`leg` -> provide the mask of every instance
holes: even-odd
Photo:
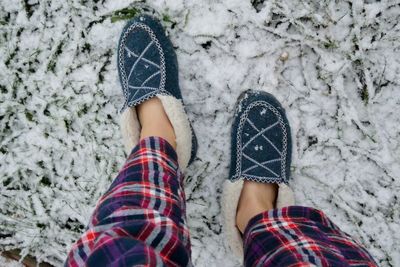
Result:
[[[241,233],[244,233],[244,261],[246,266],[308,266],[312,264],[318,266],[376,266],[374,260],[362,246],[341,230],[322,212],[311,208],[296,206],[291,206],[274,210],[276,197],[278,193],[276,185],[245,181],[240,196],[236,219],[237,226]]]
[[[113,266],[141,264],[147,265],[152,263],[185,266],[190,263],[190,246],[188,229],[185,224],[185,211],[184,192],[182,188],[182,176],[177,165],[177,157],[173,148],[163,139],[155,137],[144,138],[132,152],[124,166],[110,188],[100,200],[92,216],[89,228],[73,247],[67,259],[66,266],[80,266],[85,264],[91,266]]]
[[[237,209],[236,220],[237,226],[241,233],[243,233],[250,219],[256,215],[266,210],[274,209],[275,205],[275,201],[277,194],[277,184],[272,184],[260,183],[246,180],[243,185]]]
[[[178,168],[176,154],[173,148],[163,139],[155,137],[150,137],[142,140],[138,146],[134,149],[117,177],[109,189],[100,200],[92,216],[88,229],[73,247],[67,258],[66,266],[79,266],[83,265],[94,266],[131,266],[136,264],[151,265],[172,265],[187,266],[190,262],[190,246],[188,229],[185,224],[185,199],[182,187],[182,176]]]
[[[117,177],[110,188],[100,200],[92,217],[89,228],[73,247],[67,259],[66,266],[75,266],[86,265],[90,266],[151,265],[172,265],[185,266],[190,265],[190,246],[188,229],[185,224],[185,198],[182,186],[182,176],[178,168],[176,153],[174,149],[175,137],[173,128],[165,114],[161,104],[157,97],[143,103],[136,108],[142,128],[141,134],[142,140],[134,149]]]
[[[157,136],[162,138],[168,141],[175,150],[176,146],[176,139],[173,127],[172,126],[167,115],[164,110],[160,100],[157,97],[150,99],[139,105],[136,108],[139,119],[141,126],[141,132],[140,139],[152,136]]]

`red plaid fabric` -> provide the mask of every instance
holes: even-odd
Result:
[[[142,140],[133,150],[122,169],[108,190],[99,201],[91,219],[87,230],[73,246],[64,265],[67,266],[191,266],[189,233],[186,225],[185,210],[185,197],[182,185],[182,177],[177,164],[177,156],[174,150],[164,139],[151,137]],[[331,222],[322,212],[311,208],[293,206],[274,210],[257,215],[249,223],[244,234],[245,260],[246,266],[376,266],[375,262],[365,249]]]
[[[191,266],[189,233],[185,221],[185,196],[182,187],[182,177],[177,164],[177,156],[174,150],[164,139],[154,137],[141,140],[140,144],[134,149],[117,177],[108,190],[99,201],[90,222],[88,229],[83,235],[73,246],[64,266]]]
[[[260,214],[251,219],[245,231],[244,245],[245,249],[245,266],[288,266],[292,267],[313,266],[377,266],[370,254],[357,242],[347,234],[342,231],[322,212],[312,208],[297,206],[292,206],[279,209],[271,210]]]

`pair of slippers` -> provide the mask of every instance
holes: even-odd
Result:
[[[140,130],[140,124],[136,115],[135,106],[153,97],[159,98],[174,129],[176,137],[176,149],[179,165],[182,171],[195,159],[197,148],[197,140],[192,127],[186,114],[179,85],[177,58],[172,44],[164,32],[162,25],[155,19],[149,16],[142,15],[131,20],[123,29],[118,46],[118,70],[125,100],[122,110],[121,126],[124,143],[127,153],[139,142]],[[236,226],[236,211],[244,180],[249,180],[264,183],[275,183],[279,185],[279,190],[276,204],[277,208],[294,204],[292,191],[287,185],[290,174],[291,148],[291,137],[289,124],[282,106],[272,95],[262,91],[248,90],[241,94],[236,104],[231,140],[231,164],[229,176],[224,185],[223,209],[225,221],[225,232],[229,246],[237,256],[243,259],[243,244],[242,237]]]

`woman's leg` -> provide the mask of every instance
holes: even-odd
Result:
[[[186,226],[185,211],[185,198],[182,183],[183,177],[178,167],[177,156],[174,148],[175,138],[173,129],[166,116],[158,99],[154,98],[140,105],[137,109],[142,129],[140,143],[134,148],[120,172],[108,190],[99,201],[91,219],[88,229],[72,248],[64,265],[69,266],[127,266],[142,265],[157,266],[170,265],[185,266],[190,265],[190,248],[189,233]]]
[[[321,266],[377,266],[373,259],[363,247],[350,236],[342,231],[321,211],[312,208],[297,206],[290,206],[279,209],[274,209],[278,193],[277,184],[260,183],[252,181],[244,181],[237,208],[236,223],[238,228],[243,235],[244,251],[244,262],[246,266],[308,266],[312,265]]]

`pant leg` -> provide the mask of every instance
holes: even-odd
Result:
[[[340,266],[377,266],[371,255],[357,242],[350,236],[342,231],[321,211],[312,208],[297,206],[291,206],[280,209],[271,210],[257,215],[251,219],[245,231],[244,238],[244,243],[245,257],[244,261],[246,266]]]
[[[188,229],[186,225],[185,204],[185,197],[182,185],[183,176],[179,170],[175,151],[165,140],[155,137],[142,139],[133,150],[122,169],[108,190],[99,201],[92,216],[87,230],[73,246],[65,262],[65,266],[169,266],[190,266],[190,243]]]

